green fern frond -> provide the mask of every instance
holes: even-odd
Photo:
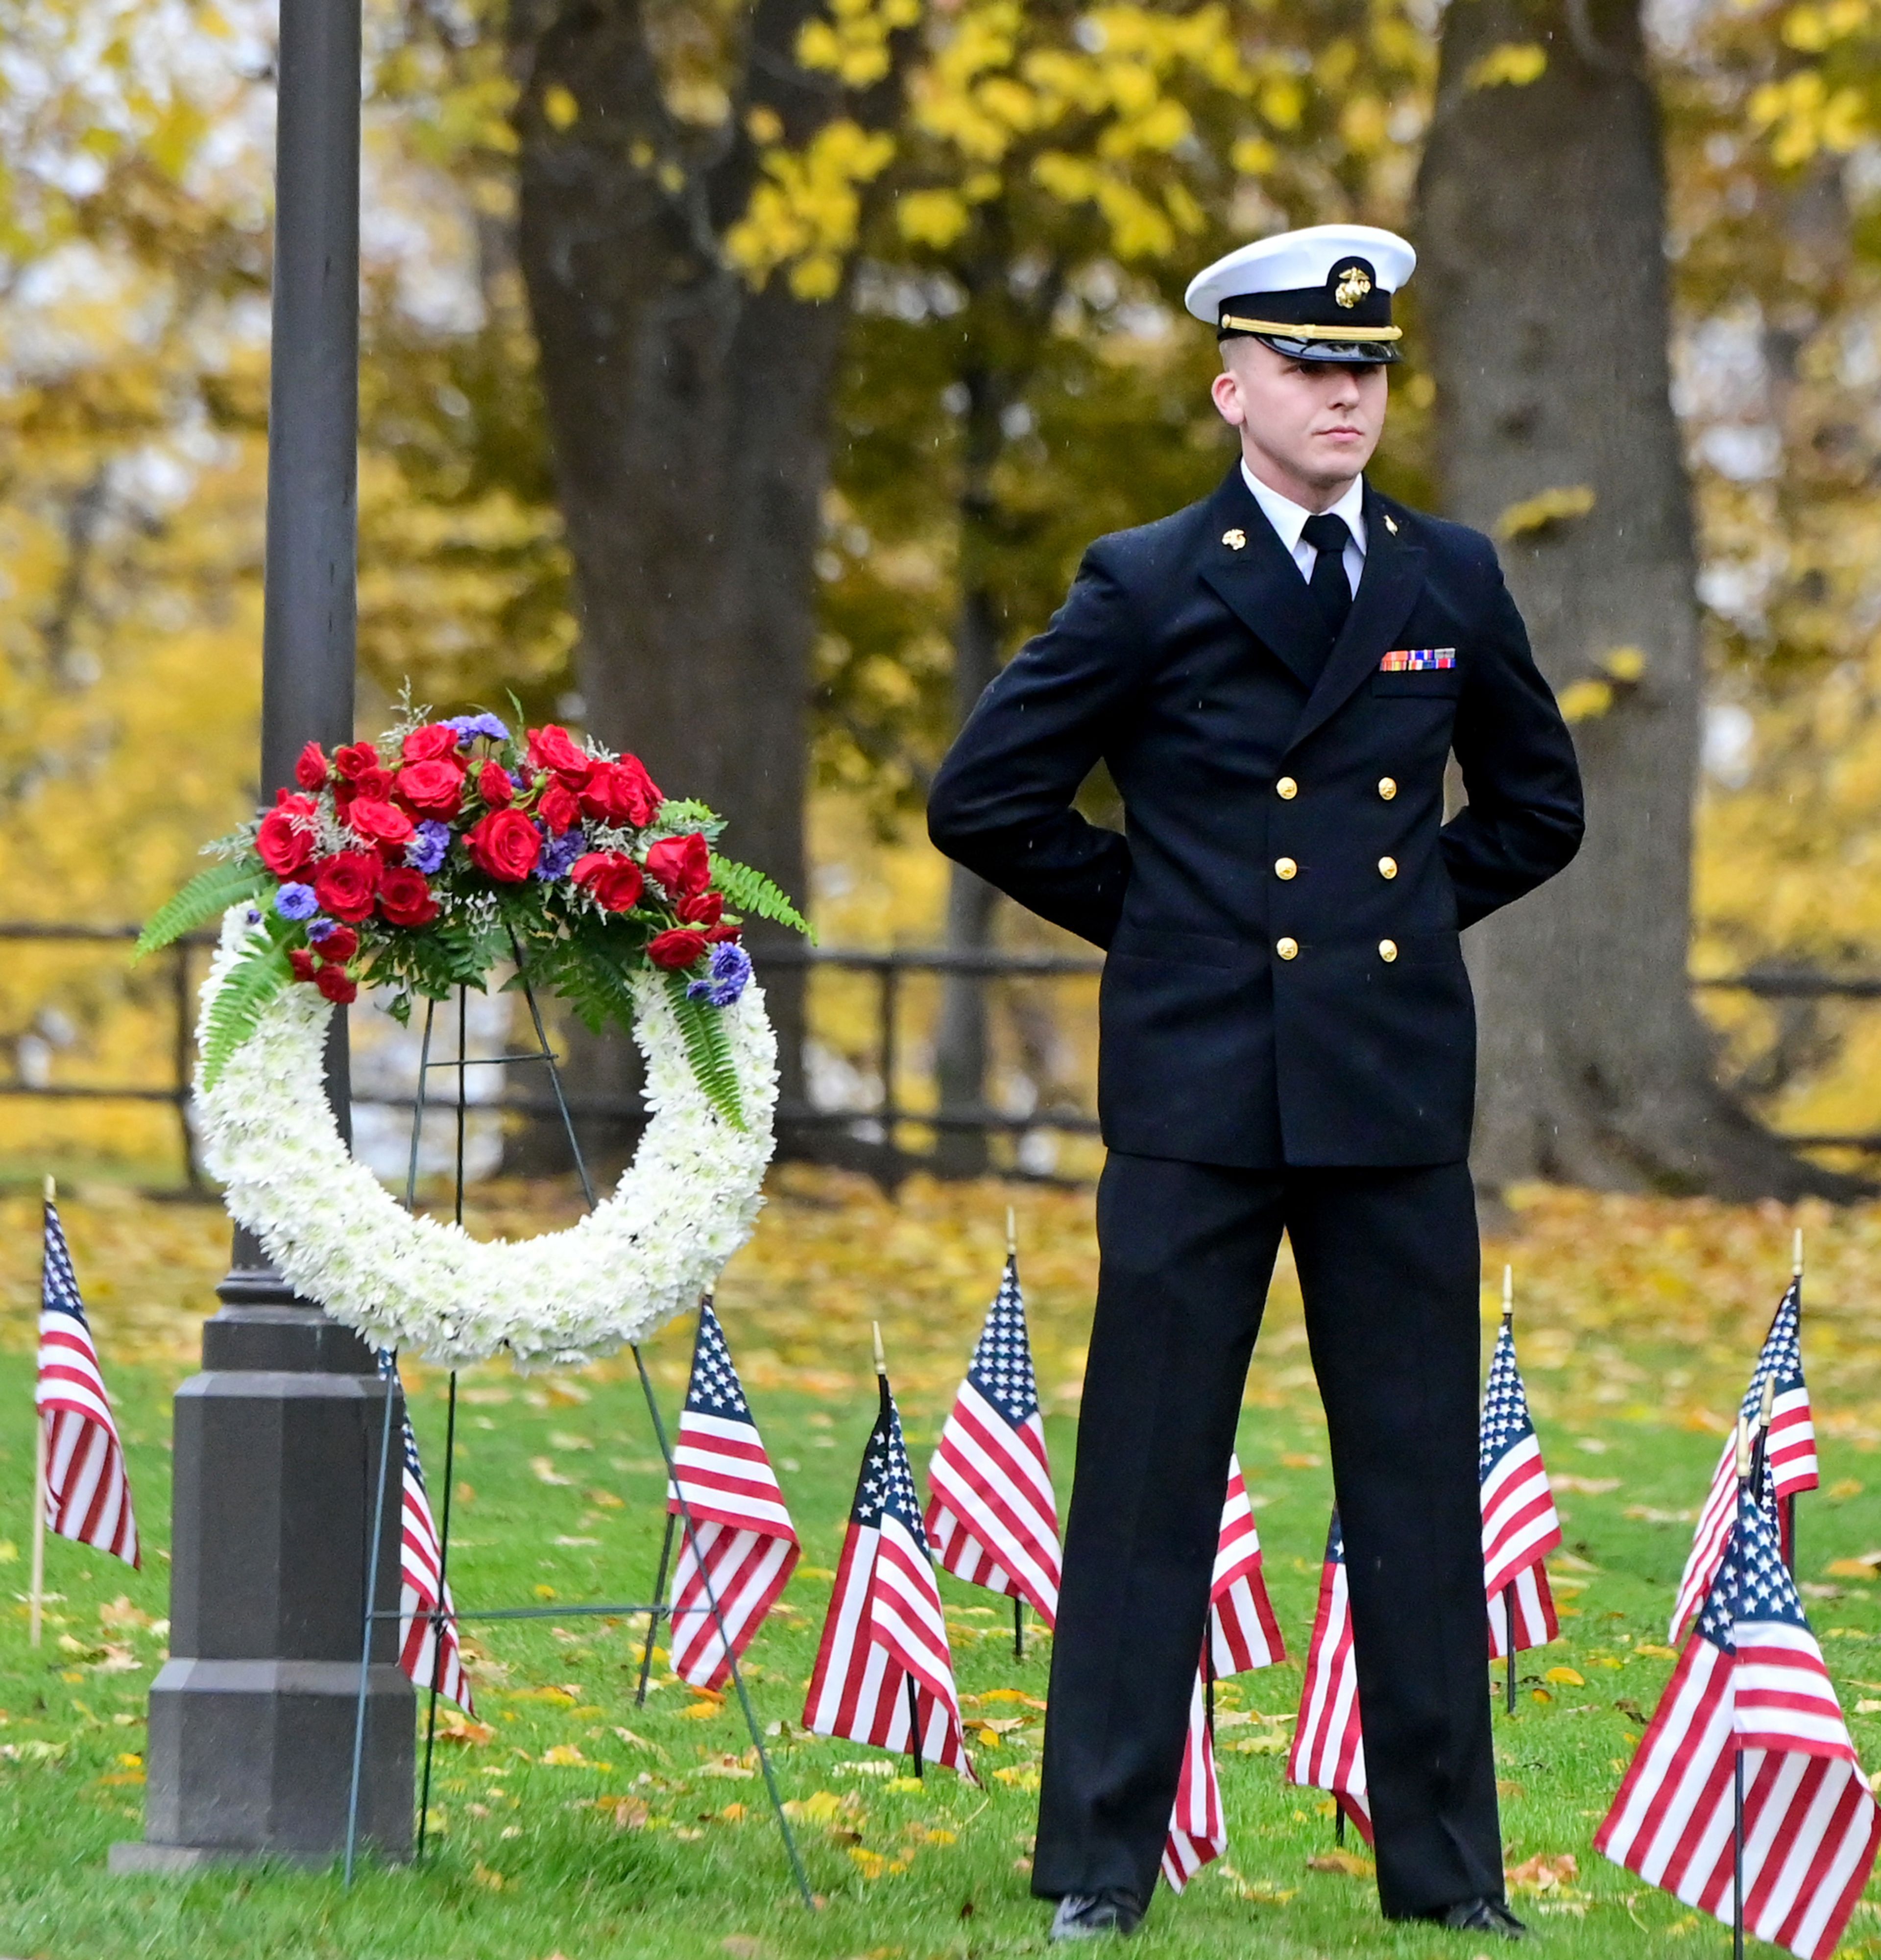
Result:
[[[257,896],[271,881],[264,872],[237,864],[221,864],[204,869],[163,905],[145,927],[133,950],[134,961],[167,946],[196,928],[218,917],[232,905]]]
[[[816,931],[771,879],[753,867],[713,854],[711,861],[713,882],[737,912],[761,917],[794,929],[816,944]]]
[[[257,944],[232,968],[216,994],[205,1021],[202,1048],[205,1087],[214,1089],[236,1050],[256,1032],[263,1012],[291,979],[291,970],[285,947],[272,943]]]
[[[668,799],[663,802],[654,820],[661,830],[675,834],[697,830],[710,839],[715,839],[725,828],[725,819],[705,803],[696,799]]]
[[[733,1127],[742,1131],[747,1128],[741,1107],[735,1064],[721,1010],[689,998],[686,979],[676,973],[667,976],[667,991],[691,1067],[699,1086],[719,1113]]]

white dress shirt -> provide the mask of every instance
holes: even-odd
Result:
[[[1246,485],[1309,584],[1319,553],[1302,536],[1303,525],[1313,513],[1268,486],[1253,474],[1243,457],[1240,468]],[[1367,546],[1367,531],[1363,512],[1363,477],[1355,478],[1346,492],[1325,514],[1335,515],[1344,520],[1350,536],[1342,556],[1351,590],[1356,595],[1362,575]]]

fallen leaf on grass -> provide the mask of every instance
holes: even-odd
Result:
[[[1249,1879],[1232,1864],[1224,1860],[1217,1867],[1221,1876],[1236,1897],[1246,1902],[1278,1905],[1286,1904],[1297,1895],[1297,1888],[1282,1888],[1270,1879]]]
[[[1629,1519],[1660,1525],[1689,1524],[1696,1521],[1698,1513],[1695,1509],[1668,1510],[1648,1506],[1635,1504],[1626,1507],[1622,1514]]]
[[[892,1860],[863,1845],[853,1845],[848,1847],[848,1856],[861,1869],[865,1879],[874,1880],[886,1875],[897,1875],[909,1869],[912,1862],[912,1853]]]
[[[24,1762],[46,1762],[56,1761],[65,1755],[68,1745],[65,1741],[54,1742],[42,1739],[30,1739],[19,1743],[0,1745],[0,1759]]]
[[[1297,1469],[1316,1468],[1322,1466],[1322,1460],[1318,1455],[1306,1452],[1283,1452],[1278,1461],[1283,1467]]]
[[[1620,1488],[1622,1480],[1617,1478],[1590,1478],[1569,1473],[1550,1472],[1548,1480],[1555,1491],[1575,1494],[1603,1495]]]
[[[1573,1853],[1562,1853],[1554,1856],[1539,1853],[1506,1870],[1505,1877],[1510,1891],[1539,1895],[1560,1890],[1578,1876],[1577,1860]]]
[[[1014,1789],[1026,1791],[1036,1790],[1040,1787],[1040,1775],[1037,1768],[1029,1765],[1013,1765],[995,1770],[992,1773],[995,1779]]]
[[[1308,1857],[1306,1862],[1307,1869],[1318,1872],[1336,1873],[1354,1878],[1367,1878],[1373,1876],[1375,1866],[1371,1860],[1347,1851],[1337,1850]]]
[[[1825,1495],[1832,1501],[1844,1501],[1861,1494],[1864,1486],[1860,1480],[1845,1477],[1830,1486]]]
[[[1859,1715],[1863,1715],[1881,1713],[1881,1699],[1868,1697],[1857,1700],[1854,1712]]]
[[[1633,1650],[1636,1655],[1649,1658],[1666,1660],[1675,1660],[1679,1657],[1676,1650],[1670,1647],[1653,1643],[1639,1643]]]
[[[995,1688],[977,1695],[962,1697],[963,1706],[978,1707],[989,1704],[1006,1703],[1025,1706],[1039,1711],[1046,1710],[1047,1704],[1045,1701],[1019,1690],[1007,1688]]]
[[[926,1787],[923,1778],[903,1774],[891,1779],[884,1784],[885,1790],[899,1794],[922,1793]]]
[[[591,1767],[578,1746],[573,1744],[565,1743],[553,1745],[543,1752],[540,1760],[543,1765],[557,1767]]]
[[[1225,1752],[1255,1755],[1275,1755],[1286,1752],[1290,1746],[1288,1739],[1281,1735],[1265,1735],[1228,1742],[1221,1745]]]
[[[1854,1558],[1836,1559],[1823,1568],[1829,1577],[1873,1581],[1881,1576],[1881,1550]]]
[[[108,1629],[149,1629],[155,1624],[152,1616],[136,1608],[126,1595],[119,1595],[116,1599],[99,1607],[99,1618],[101,1625]]]
[[[440,1719],[435,1731],[438,1740],[466,1745],[478,1745],[492,1742],[496,1734],[493,1726],[454,1710]]]
[[[627,1727],[616,1726],[613,1732],[619,1739],[629,1745],[648,1752],[663,1761],[668,1760],[667,1752],[660,1745],[640,1736]]]
[[[782,1807],[785,1815],[794,1820],[828,1826],[861,1818],[863,1814],[859,1800],[852,1794],[845,1795],[827,1790],[819,1790],[806,1798],[786,1800]]]
[[[696,1772],[699,1776],[730,1780],[750,1780],[756,1776],[757,1771],[740,1761],[736,1755],[726,1755],[713,1761],[702,1765]]]
[[[560,1475],[556,1472],[552,1458],[545,1456],[538,1456],[530,1459],[530,1467],[537,1479],[546,1485],[560,1487],[569,1487],[574,1480]]]
[[[498,1892],[504,1888],[506,1882],[504,1876],[479,1862],[473,1868],[472,1876],[473,1882]]]
[[[564,1535],[555,1537],[552,1542],[557,1547],[566,1548],[590,1548],[598,1546],[602,1542],[593,1537]]]
[[[603,1797],[595,1799],[595,1809],[609,1818],[618,1830],[640,1830],[648,1827],[651,1814],[648,1806],[642,1799],[632,1796]]]
[[[1559,1685],[1583,1686],[1586,1685],[1584,1677],[1574,1669],[1562,1665],[1548,1669],[1544,1678],[1548,1682]]]

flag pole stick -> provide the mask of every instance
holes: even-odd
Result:
[[[30,1645],[36,1649],[41,1645],[43,1626],[46,1503],[48,1466],[45,1423],[35,1398],[35,1440],[30,1573],[29,1595]],[[43,1200],[49,1211],[56,1201],[56,1183],[49,1174],[44,1178]]]
[[[1790,1576],[1793,1580],[1797,1568],[1796,1510],[1797,1494],[1793,1493],[1782,1500],[1781,1538]],[[1800,1226],[1794,1230],[1793,1244],[1793,1283],[1797,1289],[1799,1350],[1800,1337],[1801,1286],[1803,1269],[1803,1232]]]
[[[1515,1588],[1513,1580],[1503,1589],[1504,1632],[1506,1649],[1505,1685],[1505,1712],[1512,1716],[1516,1712],[1517,1684],[1515,1626]],[[1513,1311],[1512,1265],[1505,1263],[1503,1280],[1503,1325],[1506,1330],[1512,1326]]]
[[[1014,1656],[1016,1662],[1024,1660],[1024,1602],[1022,1596],[1015,1592],[1013,1602]],[[1015,1211],[1009,1204],[1006,1211],[1007,1254],[1009,1262],[1016,1258],[1017,1245]]]

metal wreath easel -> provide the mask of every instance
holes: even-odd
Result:
[[[433,1640],[415,1857],[422,1861],[426,1841],[438,1705],[443,1673],[442,1629],[464,1621],[649,1615],[649,1631],[639,1690],[643,1699],[654,1629],[675,1610],[664,1601],[675,1518],[669,1510],[654,1602],[528,1606],[446,1612],[444,1606],[448,1573],[458,1376],[455,1368],[450,1373],[436,1599],[428,1614]],[[596,1198],[520,947],[512,934],[511,947],[521,992],[528,1006],[537,1045],[534,1051],[473,1059],[466,1057],[467,988],[459,987],[456,1058],[433,1062],[431,1051],[437,1001],[427,1001],[404,1201],[407,1211],[415,1210],[420,1144],[431,1071],[457,1070],[454,1220],[461,1227],[463,1213],[468,1068],[536,1063],[545,1064],[587,1206],[592,1211]],[[675,1468],[673,1455],[647,1366],[638,1342],[629,1343],[682,1531],[695,1556],[705,1596],[705,1611],[711,1613],[728,1658],[729,1670],[796,1885],[807,1909],[816,1904],[708,1567],[699,1554],[696,1523]],[[349,1889],[354,1877],[372,1641],[377,1622],[403,1618],[400,1608],[380,1608],[376,1596],[392,1456],[392,1411],[397,1376],[396,1351],[380,1351],[380,1369],[388,1376],[368,1574],[347,1821],[343,1884]]]

